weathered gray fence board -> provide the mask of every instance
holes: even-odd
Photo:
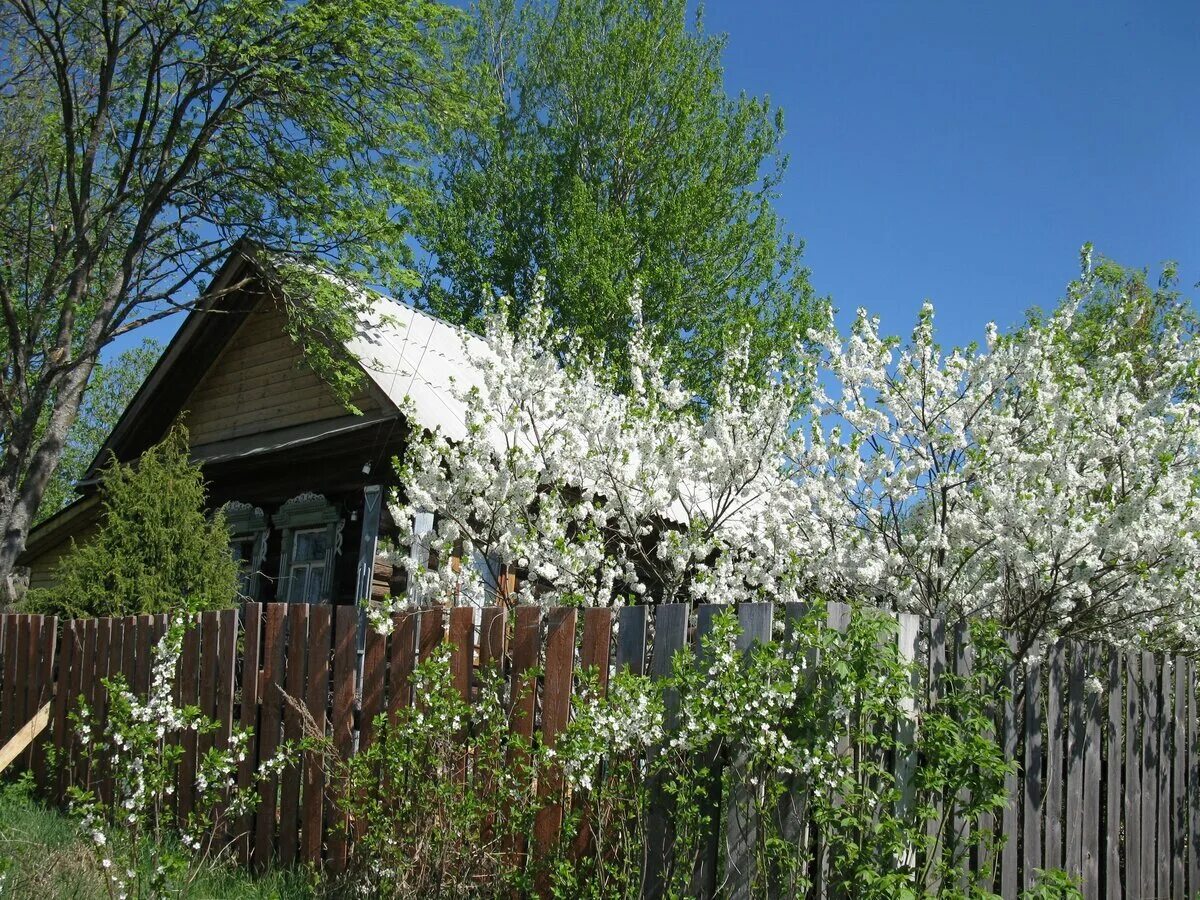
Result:
[[[1101,786],[1101,729],[1102,693],[1098,690],[1088,690],[1085,681],[1084,740],[1084,790],[1082,808],[1082,871],[1085,896],[1096,897],[1100,896],[1100,852]],[[1099,669],[1100,659],[1098,647],[1087,644],[1084,650],[1085,674],[1090,680]]]
[[[1123,725],[1123,703],[1121,654],[1110,650],[1107,661],[1107,715],[1105,725],[1105,784],[1106,790],[1104,844],[1104,875],[1106,887],[1106,900],[1120,900],[1123,896],[1120,877],[1121,843],[1121,815],[1123,808],[1122,783],[1123,770],[1122,764],[1124,744]]]
[[[1042,832],[1043,784],[1043,710],[1040,647],[1035,643],[1029,650],[1029,659],[1025,667],[1024,702],[1023,706],[1024,720],[1023,818],[1022,839],[1023,850],[1022,889],[1033,886],[1035,872],[1042,867],[1043,836]]]
[[[1141,877],[1137,895],[1145,897],[1153,896],[1156,890],[1155,876],[1158,866],[1154,864],[1157,812],[1156,802],[1157,788],[1157,763],[1158,669],[1154,655],[1150,653],[1141,653],[1141,676],[1139,688],[1142,696],[1141,812]]]
[[[729,896],[735,900],[750,897],[752,885],[756,876],[754,852],[758,819],[755,809],[757,788],[746,784],[743,759],[733,759],[731,767],[733,786],[730,795],[726,844],[726,879],[729,884]],[[773,608],[769,603],[741,604],[738,608],[739,634],[736,648],[742,653],[751,653],[755,644],[770,641],[772,634]]]

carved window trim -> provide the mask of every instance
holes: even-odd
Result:
[[[280,529],[282,542],[277,593],[277,599],[287,602],[307,602],[302,597],[292,598],[293,582],[292,570],[296,536],[302,532],[325,531],[326,548],[318,602],[331,603],[334,566],[336,558],[341,555],[344,521],[339,510],[321,494],[305,492],[285,502],[271,518],[272,524]],[[306,570],[316,564],[314,560],[306,564]]]
[[[246,599],[257,600],[260,594],[262,575],[262,568],[265,561],[270,527],[265,514],[262,509],[251,504],[232,500],[223,507],[226,524],[230,537],[231,548],[234,543],[252,541],[252,549],[248,559],[249,575],[246,585]]]

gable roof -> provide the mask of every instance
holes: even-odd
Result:
[[[347,415],[303,426],[274,430],[194,449],[198,458],[208,461],[261,453],[317,439],[330,433],[360,427],[407,412],[417,426],[458,439],[466,434],[464,405],[453,396],[451,384],[474,384],[479,372],[470,357],[470,347],[483,343],[465,330],[377,292],[366,293],[367,309],[347,347],[381,402],[382,411],[368,416]],[[187,400],[251,311],[270,291],[252,256],[252,248],[236,243],[204,296],[197,302],[118,421],[81,481],[91,483],[111,453],[121,460],[131,460],[162,438]]]

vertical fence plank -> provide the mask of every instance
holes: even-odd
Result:
[[[365,637],[365,646],[361,686],[360,748],[366,748],[374,741],[376,732],[375,726],[376,720],[385,710],[386,658],[386,638],[373,628],[368,628]]]
[[[201,622],[198,616],[189,617],[188,627],[183,636],[179,666],[179,673],[175,688],[176,701],[182,706],[196,705],[198,696],[198,671],[200,663]],[[189,729],[179,736],[183,748],[178,772],[177,801],[180,821],[186,823],[193,812],[199,747],[199,738],[194,730]],[[145,645],[138,647],[138,658],[145,656]]]
[[[584,609],[582,626],[583,630],[580,655],[580,670],[590,678],[597,696],[606,696],[609,683],[613,614],[611,609],[596,607]],[[581,801],[577,798],[575,812],[580,817],[575,841],[570,849],[572,858],[580,858],[594,851],[593,822]],[[481,650],[481,665],[485,665],[484,658]]]
[[[234,609],[220,611],[220,636],[217,659],[217,672],[215,717],[217,725],[214,737],[214,745],[219,749],[225,749],[229,746],[232,730],[234,707],[238,642],[238,611]]]
[[[77,664],[75,656],[77,643],[74,621],[68,620],[63,623],[61,647],[53,713],[53,735],[54,745],[57,749],[54,785],[54,798],[59,803],[64,803],[67,785],[68,763],[67,740],[70,728],[68,717],[72,705],[69,686],[73,669]]]
[[[1121,654],[1110,648],[1107,663],[1107,714],[1105,726],[1105,786],[1106,790],[1104,840],[1104,866],[1103,873],[1106,900],[1122,900],[1121,877],[1121,844],[1123,800],[1122,793],[1124,734],[1122,681],[1124,677]]]
[[[86,619],[84,625],[84,662],[81,672],[83,680],[79,690],[86,701],[94,737],[98,736],[102,723],[96,720],[98,684],[95,677],[96,664],[95,655],[97,643],[97,619]],[[92,764],[90,760],[82,761],[77,776],[77,781],[83,788],[90,788],[92,784]]]
[[[538,663],[541,631],[541,609],[535,606],[517,606],[512,639],[512,663],[510,677],[509,729],[515,739],[508,752],[508,765],[518,772],[522,789],[528,789],[524,771],[530,759],[529,749],[532,745],[537,706],[537,678],[535,672]],[[524,856],[525,844],[523,838],[515,837],[506,848],[517,862]]]
[[[0,684],[0,743],[6,742],[19,726],[17,722],[18,673],[20,668],[18,664],[20,619],[18,615],[6,615],[5,621],[3,653],[4,659],[3,680]]]
[[[34,710],[40,710],[44,705],[52,700],[54,669],[56,660],[58,619],[54,616],[43,616],[41,624],[41,634],[39,640],[41,654]],[[49,784],[46,753],[46,732],[35,739],[32,745],[33,760],[32,765],[36,782],[40,790],[46,791]]]
[[[1000,834],[1003,844],[1000,853],[999,880],[1001,896],[1014,897],[1019,893],[1019,824],[1022,798],[1019,786],[1019,773],[1014,769],[1005,776],[1006,803],[1001,816],[1001,829]],[[1004,696],[1000,717],[999,734],[1006,762],[1015,762],[1018,757],[1019,732],[1017,718],[1018,712],[1016,704],[1017,677],[1020,660],[1017,654],[1017,637],[1011,634],[1008,639],[1009,655],[1004,681]]]
[[[1158,867],[1155,852],[1156,823],[1157,819],[1156,794],[1157,790],[1157,767],[1158,669],[1156,660],[1153,654],[1144,651],[1141,656],[1142,726],[1141,773],[1140,797],[1141,801],[1141,837],[1140,854],[1141,884],[1135,889],[1131,888],[1131,893],[1139,897],[1152,897],[1156,889],[1156,871]]]
[[[355,675],[357,659],[357,635],[358,615],[354,606],[340,606],[335,608],[334,621],[332,735],[335,750],[343,761],[351,756],[354,741],[353,726]],[[347,866],[349,847],[348,817],[338,807],[345,794],[346,784],[339,784],[335,786],[336,796],[327,812],[328,834],[328,862],[331,873],[342,874]]]
[[[620,609],[618,615],[618,644],[616,653],[615,668],[618,672],[625,669],[636,675],[645,674],[645,666],[647,639],[648,606],[627,606]]]
[[[263,665],[259,694],[261,706],[259,744],[259,769],[274,759],[280,742],[282,722],[282,694],[285,681],[285,623],[290,604],[271,603],[266,606],[264,638],[262,651]],[[274,857],[277,819],[278,775],[265,776],[259,772],[258,806],[256,814],[253,860],[257,868],[268,866]]]
[[[1189,849],[1188,870],[1188,889],[1190,897],[1200,895],[1200,745],[1198,741],[1200,729],[1200,712],[1197,708],[1197,673],[1195,660],[1189,660],[1187,672],[1187,693],[1188,703],[1187,736],[1188,823],[1188,845]]]
[[[257,603],[247,603],[244,610],[244,649],[241,679],[239,721],[242,728],[253,733],[245,757],[239,765],[238,776],[239,789],[246,790],[251,786],[258,763],[258,747],[260,734],[258,727],[259,704],[258,700],[262,605]],[[251,861],[253,834],[255,818],[252,812],[241,817],[237,827],[236,844],[240,861],[245,865]]]
[[[1021,885],[1023,889],[1031,888],[1035,882],[1037,870],[1042,868],[1043,835],[1041,830],[1043,793],[1043,737],[1042,670],[1041,647],[1036,642],[1029,648],[1025,666],[1024,691],[1024,742],[1022,839],[1023,859]]]
[[[448,639],[451,645],[451,673],[452,683],[462,699],[469,701],[471,692],[471,679],[474,651],[474,611],[472,607],[463,606],[450,609],[449,620]]]
[[[668,806],[669,802],[659,781],[655,780],[650,784],[651,802],[647,817],[646,836],[647,855],[645,884],[647,897],[656,898],[664,895],[673,866],[673,834]],[[670,675],[675,654],[685,648],[690,607],[686,604],[663,604],[655,609],[655,623],[654,638],[650,660],[650,674],[657,681]],[[678,698],[669,691],[665,699],[665,722],[668,733],[677,728]]]
[[[1065,849],[1064,869],[1075,877],[1081,877],[1083,870],[1082,845],[1082,813],[1084,786],[1085,716],[1084,701],[1084,658],[1082,646],[1073,640],[1069,645],[1068,674],[1068,705],[1067,726],[1068,730],[1067,755],[1065,821]]]
[[[217,713],[218,660],[221,636],[221,620],[220,613],[212,611],[201,614],[199,623],[201,634],[201,658],[199,678],[199,707],[202,714],[209,720],[215,720]],[[198,744],[198,752],[201,758],[214,746],[215,734],[212,730],[201,735]]]
[[[111,658],[113,629],[113,620],[109,616],[96,619],[97,634],[94,677],[97,683],[96,688],[95,723],[98,728],[103,723],[107,723],[109,708],[108,692],[103,682],[116,672]],[[103,758],[97,761],[96,788],[101,799],[106,803],[111,801],[114,786],[112,769],[108,760]]]
[[[929,647],[928,670],[928,701],[931,708],[936,706],[943,697],[943,679],[947,670],[946,627],[943,619],[928,619],[927,623]],[[936,873],[936,862],[943,857],[945,849],[945,829],[943,823],[945,805],[951,798],[939,795],[931,799],[934,812],[927,825],[927,831],[930,839],[928,852],[931,864],[926,867],[931,874],[931,882],[924,887],[935,894],[941,888]]]
[[[425,662],[431,657],[443,640],[444,635],[445,609],[438,607],[432,607],[422,610],[420,617],[420,627],[418,649],[418,657],[420,662]]]
[[[716,896],[720,852],[719,831],[719,822],[713,822],[702,840],[692,874],[691,893],[698,898],[706,900]],[[718,748],[715,744],[698,752],[697,765],[708,770],[706,784],[702,787],[705,807],[718,810],[721,803],[722,785],[721,774],[722,766]],[[697,609],[697,624],[694,637],[694,650],[700,669],[707,671],[711,663],[711,654],[705,643],[713,629],[715,618],[726,606],[718,604],[702,604]]]
[[[303,726],[300,707],[306,696],[306,661],[309,636],[308,623],[311,606],[307,604],[296,604],[291,606],[287,619],[286,672],[284,687],[286,694],[283,705],[283,739],[288,742],[298,742],[303,736]],[[278,860],[282,866],[290,866],[296,862],[299,852],[299,809],[302,775],[301,760],[291,761],[280,775]]]
[[[1158,715],[1156,719],[1157,727],[1157,762],[1158,808],[1156,845],[1159,856],[1156,884],[1157,897],[1164,898],[1170,897],[1171,867],[1170,861],[1171,839],[1169,832],[1171,791],[1170,725],[1172,714],[1172,661],[1170,656],[1164,654],[1161,665],[1161,674]]]
[[[750,897],[757,876],[754,851],[759,824],[755,811],[755,786],[747,784],[744,759],[734,759],[731,767],[732,783],[728,815],[726,846],[726,877],[732,881],[730,896],[736,900]],[[769,603],[743,603],[738,606],[739,632],[737,646],[741,654],[751,654],[756,645],[771,640],[773,606]]]
[[[309,636],[306,651],[306,676],[305,708],[314,738],[326,737],[327,715],[330,687],[330,663],[332,624],[332,608],[321,603],[309,607]],[[325,780],[323,763],[317,752],[310,750],[304,753],[301,819],[300,854],[302,861],[310,865],[320,865],[324,841]]]
[[[1101,850],[1099,829],[1101,817],[1101,748],[1102,690],[1088,690],[1089,681],[1084,683],[1084,775],[1082,813],[1082,869],[1085,896],[1100,897],[1100,858]],[[1085,674],[1090,679],[1100,671],[1099,647],[1089,644],[1084,649]]]
[[[418,614],[408,612],[394,614],[392,632],[389,651],[388,692],[387,702],[390,720],[395,721],[399,710],[411,704],[412,692],[411,678],[415,663],[415,655],[416,629]]]
[[[548,748],[554,749],[559,734],[566,727],[570,710],[577,615],[574,608],[555,608],[548,613],[545,652],[541,731],[542,744]],[[563,780],[561,770],[551,767],[539,777],[538,792],[542,804],[537,812],[534,827],[535,853],[539,859],[546,859],[557,843],[561,829],[563,813]],[[544,879],[539,887],[544,896],[550,884]]]
[[[1125,875],[1122,893],[1131,898],[1140,896],[1142,881],[1141,852],[1142,833],[1141,824],[1141,761],[1144,724],[1141,685],[1141,659],[1138,653],[1128,653],[1124,658],[1126,697],[1125,765],[1124,790],[1124,837]]]
[[[1173,753],[1171,805],[1169,826],[1171,835],[1172,871],[1172,896],[1180,900],[1186,896],[1185,865],[1187,824],[1186,811],[1185,758],[1186,749],[1185,745],[1186,693],[1185,680],[1186,659],[1176,655],[1173,664],[1174,683],[1171,744]]]
[[[1045,845],[1043,860],[1045,868],[1062,868],[1064,864],[1062,814],[1065,745],[1063,723],[1064,644],[1059,640],[1051,649],[1049,661],[1047,687],[1046,746],[1047,773],[1045,794],[1043,802]]]

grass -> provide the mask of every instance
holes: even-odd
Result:
[[[39,900],[110,900],[97,860],[73,820],[33,798],[28,785],[22,782],[0,783],[0,874],[0,898],[35,898]],[[215,862],[205,865],[191,885],[175,896],[198,900],[287,900],[311,897],[316,893],[312,884],[299,872],[274,872],[258,877],[231,865]]]

